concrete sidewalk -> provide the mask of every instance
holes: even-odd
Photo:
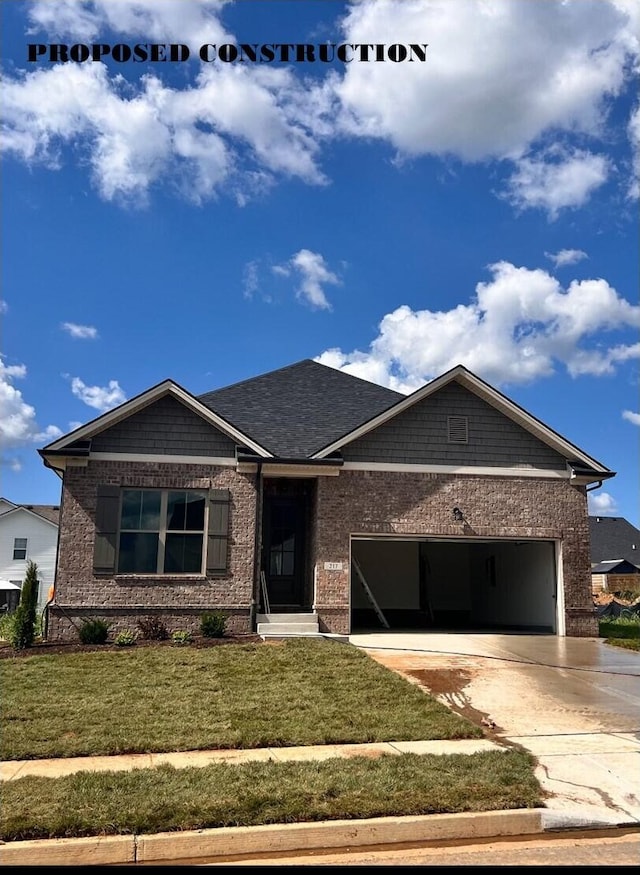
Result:
[[[9,781],[29,775],[55,778],[83,771],[99,772],[110,771],[128,771],[168,764],[176,768],[202,767],[221,762],[241,763],[256,761],[296,761],[325,760],[338,757],[346,758],[360,756],[371,758],[387,754],[398,755],[407,753],[422,754],[469,754],[505,748],[488,739],[462,739],[454,740],[399,741],[361,744],[336,744],[294,747],[195,751],[163,753],[78,757],[0,762],[0,781]]]

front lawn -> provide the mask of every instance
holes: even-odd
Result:
[[[521,751],[511,750],[465,755],[389,755],[373,760],[362,757],[311,762],[261,762],[241,764],[217,764],[202,768],[175,769],[169,766],[127,772],[79,773],[59,779],[27,777],[6,783],[2,788],[3,804],[0,814],[0,837],[5,841],[44,838],[160,832],[218,827],[300,822],[542,807],[543,798],[533,771],[533,757]]]
[[[208,649],[162,646],[132,648],[120,651],[25,656],[0,659],[2,698],[0,756],[5,760],[72,756],[209,749],[483,737],[481,728],[459,717],[415,685],[387,669],[353,646],[324,640],[292,639],[276,644],[230,644]]]

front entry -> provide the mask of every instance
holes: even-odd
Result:
[[[307,570],[308,564],[307,537],[313,482],[303,479],[264,479],[262,570],[265,576],[270,608],[274,612],[298,611],[309,607],[310,593]]]

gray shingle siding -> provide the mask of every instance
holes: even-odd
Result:
[[[360,461],[417,464],[460,465],[539,468],[549,470],[565,470],[565,458],[477,396],[457,383],[450,383],[433,395],[416,404],[368,434],[343,447],[342,452],[345,461]],[[452,416],[468,416],[468,444],[449,443],[447,439],[447,417]]]
[[[184,455],[226,457],[235,457],[235,443],[227,436],[209,424],[174,398],[165,396],[127,419],[112,426],[92,439],[92,452],[144,453],[163,455]]]

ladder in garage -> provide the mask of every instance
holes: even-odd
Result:
[[[384,628],[390,629],[390,626],[376,600],[375,599],[371,590],[367,583],[362,571],[356,559],[352,557],[352,563],[354,567],[369,601],[373,607],[375,612]]]

